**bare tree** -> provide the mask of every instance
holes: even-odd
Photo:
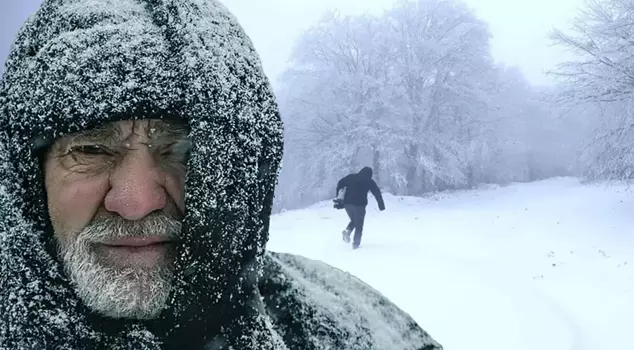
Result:
[[[383,33],[380,28],[381,24],[376,18],[368,16],[342,17],[335,12],[329,12],[324,15],[318,25],[307,31],[295,47],[291,67],[282,78],[282,108],[289,137],[287,141],[291,150],[287,159],[286,167],[292,167],[302,180],[296,184],[294,192],[307,188],[319,197],[331,196],[335,180],[346,173],[358,170],[363,164],[373,164],[379,176],[383,167],[381,154],[386,141],[381,139],[385,133],[382,118],[384,111],[381,99],[386,93],[385,84],[391,58],[387,47],[381,45]]]
[[[587,3],[585,10],[575,20],[569,34],[557,30],[551,35],[554,42],[577,54],[577,59],[561,64],[552,74],[560,79],[563,90],[560,95],[559,103],[569,107],[583,105],[592,110],[596,119],[596,131],[594,137],[584,150],[583,155],[586,175],[593,179],[615,179],[630,180],[634,174],[634,160],[632,156],[634,136],[634,120],[632,112],[634,97],[634,0],[594,0]]]
[[[401,87],[397,106],[393,109],[406,126],[403,134],[406,162],[404,169],[407,182],[407,192],[411,194],[449,187],[462,187],[468,184],[465,147],[479,122],[487,114],[488,104],[487,82],[492,66],[488,41],[490,35],[484,22],[479,20],[461,2],[420,0],[422,1],[402,1],[387,13],[386,19],[391,26],[391,37],[398,55],[395,67],[394,84]]]

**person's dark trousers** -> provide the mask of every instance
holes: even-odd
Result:
[[[364,222],[366,211],[365,206],[345,205],[345,209],[350,219],[350,222],[347,227],[348,231],[355,230],[353,241],[353,247],[358,247],[361,241],[363,230]]]

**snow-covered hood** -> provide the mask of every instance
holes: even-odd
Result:
[[[39,11],[31,17],[19,33],[8,59],[0,90],[0,349],[31,341],[51,345],[61,339],[85,338],[96,343],[110,335],[99,334],[104,327],[96,327],[77,298],[54,254],[51,227],[47,213],[42,170],[33,150],[37,143],[89,128],[102,123],[131,118],[181,118],[189,124],[193,143],[186,182],[186,217],[183,224],[183,244],[177,261],[176,288],[170,303],[169,323],[185,325],[211,309],[224,298],[239,299],[244,292],[238,285],[247,285],[259,276],[266,241],[273,195],[282,154],[282,125],[274,97],[252,44],[236,21],[222,5],[213,0],[45,0]],[[121,324],[109,334],[120,336],[123,328],[131,338],[151,340],[144,324]],[[69,348],[85,348],[76,344],[67,344]]]

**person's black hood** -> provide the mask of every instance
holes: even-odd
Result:
[[[365,167],[361,169],[358,174],[362,177],[365,178],[372,178],[373,174],[373,172],[372,168],[368,167]]]
[[[267,239],[271,206],[282,154],[282,125],[274,95],[251,42],[229,12],[215,0],[45,0],[38,12],[30,18],[19,33],[12,49],[0,87],[0,289],[0,349],[37,348],[71,349],[109,347],[153,349],[163,340],[157,334],[168,335],[187,330],[194,338],[204,332],[235,332],[226,323],[221,327],[202,320],[211,313],[217,321],[241,319],[241,327],[249,331],[249,322],[258,323],[256,318],[245,321],[250,312],[247,301],[260,272]],[[186,181],[186,208],[174,290],[168,309],[157,325],[129,322],[109,322],[117,325],[109,331],[107,319],[95,321],[78,299],[51,247],[52,231],[47,212],[42,170],[34,149],[63,135],[88,129],[103,123],[136,118],[178,118],[188,123],[192,145]],[[236,309],[228,310],[217,305],[233,305]],[[165,325],[177,325],[154,332]]]

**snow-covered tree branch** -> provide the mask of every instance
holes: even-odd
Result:
[[[431,191],[465,188],[488,182],[528,181],[547,176],[566,174],[566,169],[542,158],[554,156],[543,149],[547,142],[533,143],[533,139],[554,123],[548,105],[518,71],[496,65],[491,58],[488,27],[461,2],[441,0],[400,1],[381,15],[343,16],[335,12],[326,13],[319,23],[306,32],[296,44],[288,69],[283,76],[278,94],[287,131],[285,160],[278,190],[278,208],[332,197],[337,179],[366,165],[374,168],[377,181],[384,190],[397,194],[419,195]]]
[[[552,74],[560,78],[562,86],[559,101],[562,105],[573,106],[583,106],[594,113],[590,116],[585,112],[585,118],[590,118],[596,131],[582,154],[585,174],[592,179],[608,179],[631,180],[634,175],[634,159],[631,155],[634,148],[634,120],[632,113],[634,94],[634,2],[630,0],[594,0],[587,3],[585,10],[575,20],[569,34],[558,30],[551,35],[554,42],[577,54],[577,59],[562,64]]]

